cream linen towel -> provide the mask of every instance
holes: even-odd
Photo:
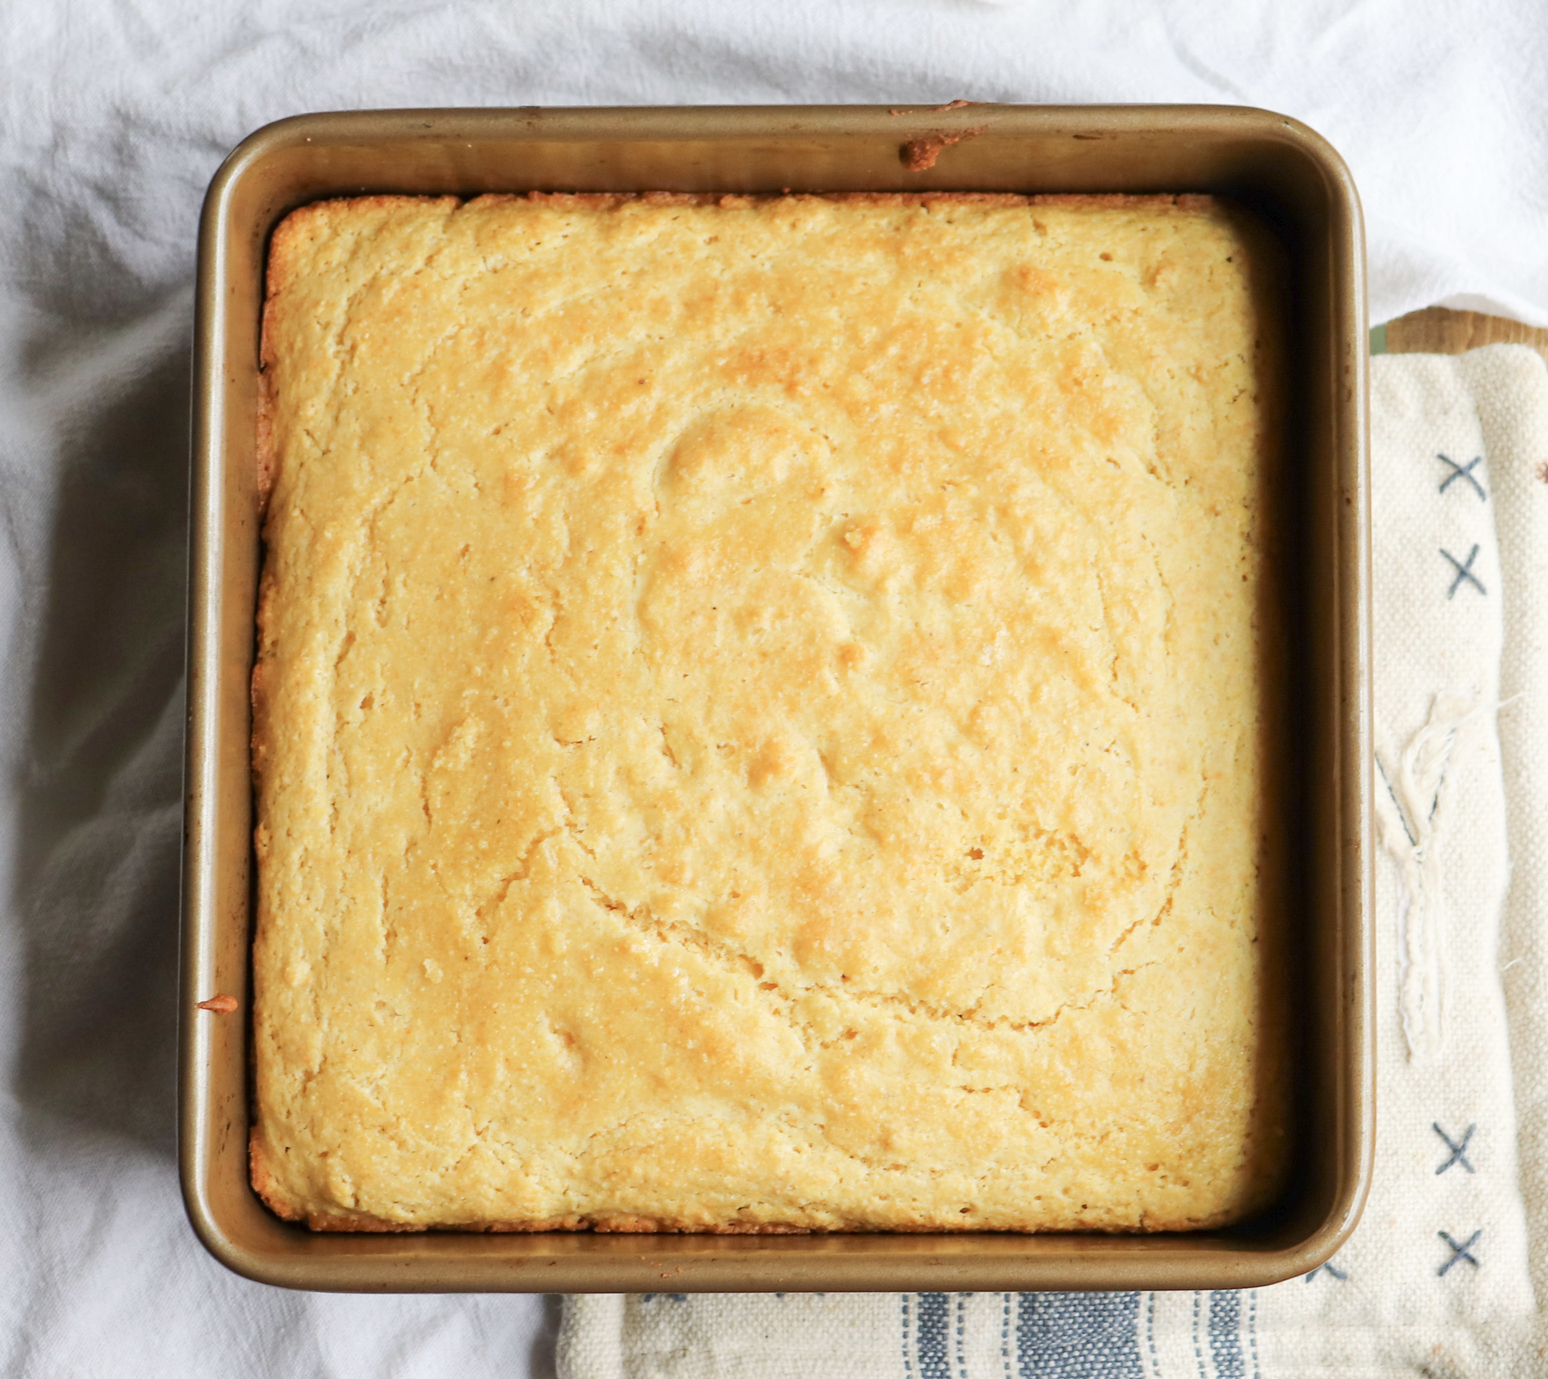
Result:
[[[1375,1187],[1361,1227],[1332,1264],[1303,1279],[1252,1292],[1109,1294],[650,1295],[567,1299],[559,1352],[560,1379],[869,1379],[978,1379],[1041,1376],[1089,1379],[1278,1379],[1282,1376],[1517,1375],[1545,1372],[1532,1285],[1548,1286],[1548,604],[1548,486],[1538,475],[1548,456],[1548,371],[1531,349],[1498,345],[1463,357],[1385,356],[1373,360],[1372,436],[1378,821],[1379,1130]],[[1506,819],[1516,869],[1507,902]],[[1526,1172],[1517,1174],[1517,1099]]]

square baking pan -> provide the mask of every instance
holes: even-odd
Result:
[[[260,129],[231,154],[210,185],[200,229],[196,325],[179,1098],[181,1179],[189,1217],[200,1239],[228,1267],[255,1280],[308,1289],[473,1291],[966,1290],[1225,1288],[1261,1286],[1311,1270],[1332,1255],[1354,1227],[1368,1187],[1374,1135],[1366,432],[1367,361],[1363,234],[1356,190],[1340,157],[1305,125],[1265,111],[1222,107],[807,107],[373,112],[301,116]],[[367,193],[458,194],[525,190],[754,192],[815,191],[1209,192],[1247,204],[1269,223],[1285,247],[1292,363],[1288,479],[1282,487],[1292,671],[1288,730],[1297,769],[1280,802],[1295,873],[1290,905],[1297,1098],[1294,1183],[1270,1213],[1231,1229],[1155,1235],[1041,1234],[618,1235],[587,1232],[320,1234],[278,1220],[248,1186],[252,859],[249,689],[261,540],[255,486],[255,408],[265,252],[272,228],[293,208],[318,199]]]

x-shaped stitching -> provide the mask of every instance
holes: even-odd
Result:
[[[1476,587],[1481,594],[1487,594],[1485,587],[1472,571],[1472,566],[1478,555],[1480,548],[1478,544],[1474,544],[1466,560],[1460,562],[1448,551],[1441,549],[1440,553],[1448,560],[1456,571],[1456,575],[1448,591],[1447,598],[1451,599],[1464,582],[1470,583]]]
[[[1459,1164],[1470,1174],[1476,1171],[1466,1156],[1465,1152],[1477,1126],[1470,1123],[1459,1142],[1454,1142],[1438,1124],[1432,1122],[1432,1128],[1440,1137],[1451,1152],[1450,1157],[1434,1171],[1437,1176],[1443,1173],[1453,1166]]]
[[[1473,488],[1481,500],[1486,500],[1487,494],[1472,471],[1482,462],[1482,455],[1476,457],[1465,465],[1459,465],[1443,454],[1438,454],[1437,458],[1449,466],[1452,472],[1441,483],[1437,492],[1444,493],[1448,486],[1459,478],[1465,479]]]
[[[1326,1262],[1303,1277],[1307,1283],[1311,1282],[1324,1270],[1338,1280],[1343,1281],[1347,1280],[1347,1274],[1330,1262]]]
[[[1437,1271],[1437,1276],[1444,1276],[1450,1268],[1460,1260],[1465,1259],[1475,1267],[1479,1267],[1479,1262],[1470,1252],[1471,1248],[1481,1236],[1481,1228],[1460,1245],[1445,1231],[1437,1231],[1438,1235],[1452,1251],[1452,1256]]]

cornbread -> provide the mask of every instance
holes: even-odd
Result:
[[[270,252],[260,429],[266,543],[253,688],[258,862],[253,1183],[277,1213],[329,1229],[1186,1229],[1240,1219],[1279,1190],[1287,1136],[1275,738],[1277,665],[1268,495],[1281,402],[1268,240],[1241,213],[1205,198],[918,196],[726,198],[595,196],[335,200],[284,220]]]

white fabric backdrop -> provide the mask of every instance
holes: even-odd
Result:
[[[547,1370],[549,1311],[527,1299],[350,1299],[285,1295],[226,1276],[193,1243],[176,1196],[172,1119],[188,352],[195,221],[203,188],[227,149],[258,124],[306,109],[399,105],[802,101],[1129,100],[1252,102],[1301,116],[1343,149],[1362,188],[1370,225],[1374,321],[1447,297],[1548,322],[1548,18],[1537,4],[1330,0],[989,5],[979,0],[833,0],[829,3],[613,0],[342,3],[338,0],[10,0],[0,5],[0,879],[0,1365],[6,1374],[520,1374]]]

